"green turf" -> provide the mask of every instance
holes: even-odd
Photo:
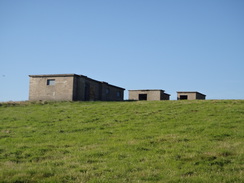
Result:
[[[103,183],[142,182],[212,182],[221,183],[244,182],[244,100],[207,100],[205,101],[181,101],[129,102],[40,102],[0,103],[0,182],[22,183],[35,182],[87,182],[92,183],[99,182]]]

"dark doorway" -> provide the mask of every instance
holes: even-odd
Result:
[[[139,100],[147,100],[147,94],[139,94]]]
[[[180,100],[187,100],[188,98],[188,96],[186,95],[180,95]]]

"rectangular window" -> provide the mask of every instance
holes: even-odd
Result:
[[[106,88],[106,94],[108,95],[110,92],[109,88]]]
[[[47,81],[47,85],[55,85],[55,79],[48,79]]]
[[[121,92],[117,91],[116,95],[117,93],[117,97],[121,97]]]

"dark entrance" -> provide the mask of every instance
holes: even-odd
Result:
[[[139,100],[147,100],[147,94],[139,94]]]
[[[180,95],[180,100],[187,100],[188,98],[188,96],[186,95]]]

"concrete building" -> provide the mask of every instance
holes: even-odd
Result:
[[[74,74],[54,74],[52,75],[29,75],[30,79],[29,90],[29,100],[43,100],[66,101],[122,101],[124,98],[124,88],[119,87],[109,84],[105,82],[102,82],[89,78],[86,76]]]
[[[203,94],[195,91],[181,91],[177,92],[177,100],[197,100],[195,99],[205,100],[206,96],[206,95]]]
[[[146,100],[150,101],[155,100],[169,100],[170,96],[169,94],[165,93],[164,94],[164,90],[129,90],[129,100]]]

